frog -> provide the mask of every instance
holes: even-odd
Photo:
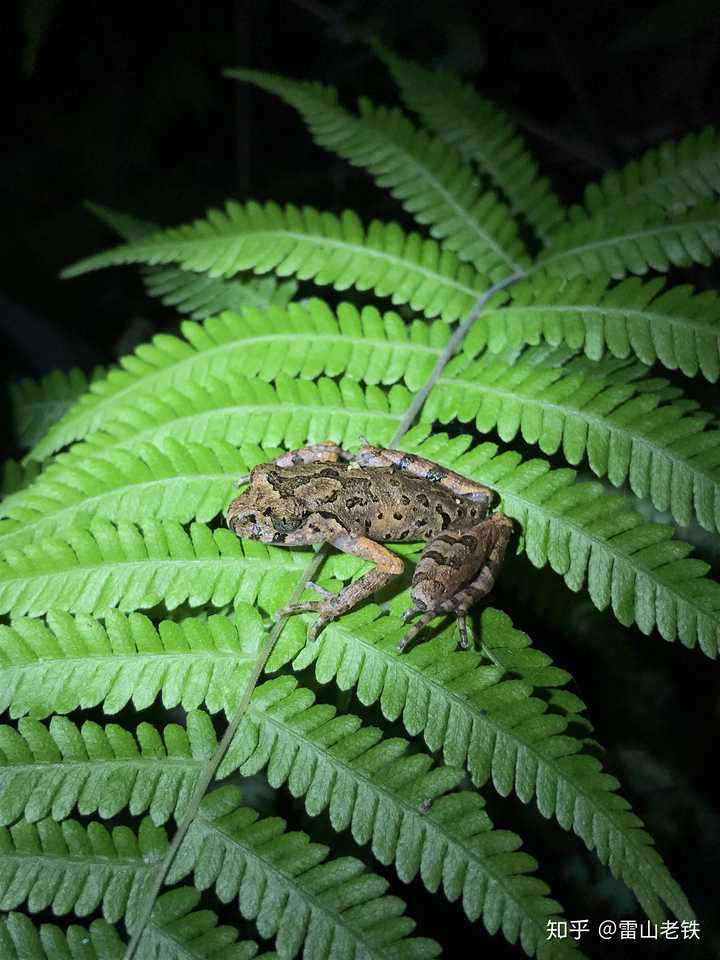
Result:
[[[460,648],[469,647],[467,620],[470,609],[493,589],[513,533],[513,521],[494,507],[493,490],[421,456],[393,449],[374,446],[362,437],[362,446],[352,454],[330,440],[289,451],[252,469],[247,489],[230,503],[226,515],[227,526],[239,537],[273,545],[291,547],[327,544],[373,563],[373,567],[335,594],[310,581],[307,586],[321,598],[288,605],[276,613],[278,618],[309,611],[318,614],[308,631],[308,641],[314,641],[327,624],[346,614],[404,572],[404,561],[383,543],[425,542],[411,581],[411,605],[402,618],[406,624],[417,618],[396,646],[400,653],[436,617],[451,614],[457,618]]]

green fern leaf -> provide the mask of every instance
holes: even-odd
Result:
[[[150,707],[159,695],[164,708],[191,711],[204,703],[210,713],[222,710],[227,696],[226,685],[240,685],[249,673],[264,635],[257,613],[240,604],[233,620],[218,615],[153,624],[146,616],[135,613],[127,616],[115,610],[109,611],[103,624],[88,616],[51,612],[47,626],[37,619],[16,619],[11,626],[0,625],[0,711],[8,710],[13,719],[27,714],[37,719],[101,705],[105,714],[115,714],[131,703],[136,712]]]
[[[677,286],[663,292],[665,279],[657,278],[645,283],[632,276],[609,289],[605,277],[589,281],[582,277],[573,278],[535,276],[520,282],[509,290],[511,302],[499,307],[489,306],[478,319],[465,340],[463,350],[472,357],[487,347],[496,353],[510,345],[536,344],[543,340],[554,345],[563,343],[584,351],[591,359],[599,360],[607,350],[618,359],[635,355],[648,366],[658,361],[670,370],[678,369],[691,378],[700,373],[714,383],[720,376],[720,303],[714,291],[695,294],[690,286]]]
[[[142,271],[146,291],[164,304],[175,308],[180,312],[189,314],[193,319],[202,319],[225,310],[239,310],[247,305],[263,308],[273,305],[284,306],[296,295],[297,285],[290,280],[280,284],[274,278],[248,279],[233,281],[190,273],[170,266],[166,268],[152,267]],[[108,225],[126,241],[131,242],[153,235],[162,229],[159,225],[98,204],[85,204],[97,218]]]
[[[475,651],[458,651],[453,628],[399,657],[393,648],[405,629],[400,619],[384,617],[368,623],[378,610],[370,615],[351,615],[328,625],[316,644],[308,644],[292,665],[299,671],[315,661],[316,677],[322,684],[334,679],[342,690],[356,688],[358,697],[366,706],[378,702],[386,719],[401,719],[410,735],[422,735],[431,751],[441,751],[446,764],[467,766],[474,783],[481,785],[490,779],[502,797],[514,792],[525,804],[534,799],[542,815],[555,818],[563,828],[574,831],[635,893],[647,914],[658,923],[663,918],[662,900],[679,917],[693,916],[686,899],[668,872],[640,821],[616,792],[618,784],[592,756],[580,752],[583,743],[567,734],[568,719],[550,711],[546,702],[532,695],[532,686],[522,679],[503,679],[503,671],[488,665]],[[502,654],[512,625],[501,612],[487,609],[481,615],[480,637],[493,659]]]
[[[38,616],[52,609],[105,616],[114,606],[126,612],[162,604],[170,611],[186,601],[193,607],[208,604],[218,607],[241,600],[252,602],[257,598],[262,605],[288,598],[306,561],[304,554],[248,541],[243,543],[228,529],[211,530],[204,524],[194,523],[187,532],[180,524],[169,521],[151,521],[138,525],[124,522],[116,525],[97,517],[85,527],[71,527],[61,536],[8,551],[0,562],[0,611],[20,615]]]
[[[376,443],[388,443],[411,401],[411,394],[397,383],[387,393],[374,385],[364,389],[346,377],[338,381],[322,378],[313,383],[279,375],[274,387],[264,381],[237,376],[222,380],[209,377],[203,386],[188,382],[182,388],[169,387],[159,396],[144,394],[141,403],[122,408],[103,430],[94,433],[52,462],[39,478],[32,491],[37,494],[45,482],[61,479],[66,466],[87,469],[90,457],[115,458],[120,450],[133,452],[148,444],[159,444],[169,438],[203,444],[220,440],[237,446],[244,443],[258,444],[266,448],[280,446],[291,448],[330,438],[355,447],[361,434]],[[3,507],[7,511],[12,502],[9,497]]]
[[[208,910],[196,910],[201,894],[185,887],[169,891],[158,898],[151,921],[141,941],[143,960],[224,960],[253,960],[259,948],[251,941],[238,942],[238,930],[229,926],[218,926],[216,914]],[[101,919],[93,921],[88,929],[73,923],[65,931],[52,924],[43,924],[37,929],[27,916],[12,911],[6,918],[0,917],[0,956],[5,960],[123,960],[125,945],[112,925]],[[263,954],[264,960],[271,960],[271,954]]]
[[[585,207],[590,215],[609,209],[619,210],[629,205],[650,201],[674,213],[689,208],[704,200],[711,200],[720,194],[720,134],[711,126],[701,132],[688,134],[678,141],[668,141],[648,151],[619,170],[608,171],[599,183],[590,183],[585,190]]]
[[[6,826],[21,818],[33,823],[49,817],[56,821],[66,818],[75,807],[82,816],[97,814],[105,820],[127,807],[134,817],[148,812],[155,825],[163,824],[172,816],[180,817],[195,785],[199,773],[217,745],[213,727],[208,715],[195,711],[188,716],[187,728],[169,723],[161,734],[149,723],[141,723],[134,734],[119,725],[111,724],[104,727],[87,720],[80,729],[65,717],[53,716],[48,727],[30,717],[21,718],[16,728],[0,725],[0,825]]]
[[[167,880],[173,884],[192,873],[195,886],[202,891],[212,886],[225,904],[237,898],[242,916],[256,921],[261,937],[275,937],[278,956],[292,959],[304,946],[303,957],[314,960],[369,960],[375,958],[414,960],[438,955],[439,947],[431,940],[408,937],[416,924],[404,914],[404,902],[385,893],[387,882],[368,871],[361,862],[349,856],[327,861],[328,848],[312,842],[302,833],[285,833],[285,822],[277,818],[258,819],[258,813],[239,804],[239,791],[227,786],[206,797],[174,859]]]
[[[153,909],[152,916],[139,941],[138,956],[144,960],[252,960],[257,956],[258,947],[255,942],[247,940],[238,942],[238,930],[231,926],[218,926],[216,912],[196,909],[201,897],[199,892],[189,887],[182,887],[170,891],[159,896]],[[257,960],[275,960],[276,954],[264,954]],[[97,929],[94,923],[90,930]],[[97,921],[98,926],[104,921]]]
[[[639,514],[626,508],[623,496],[610,494],[599,483],[577,483],[575,471],[567,469],[551,470],[548,464],[540,459],[523,462],[519,454],[510,450],[498,455],[496,446],[486,442],[463,454],[472,441],[470,437],[454,438],[452,447],[445,435],[437,434],[421,442],[426,426],[407,434],[401,446],[483,482],[501,495],[503,511],[519,522],[522,529],[522,547],[534,567],[549,565],[574,592],[586,585],[594,605],[601,610],[610,607],[622,625],[636,624],[645,635],[657,630],[664,639],[699,648],[708,656],[717,657],[720,640],[720,584],[705,577],[710,565],[689,557],[690,545],[674,538],[671,527],[646,523]]]
[[[487,175],[508,198],[513,212],[523,215],[544,242],[548,242],[555,226],[566,217],[558,198],[550,188],[548,179],[539,176],[538,167],[508,116],[456,77],[435,69],[431,70],[401,59],[376,41],[372,47],[389,68],[406,104],[417,113],[425,124],[465,158],[475,161],[483,174]]]
[[[155,827],[147,817],[141,823],[137,836],[128,827],[120,826],[110,831],[94,821],[85,827],[70,819],[59,824],[50,819],[36,824],[21,822],[9,828],[0,827],[0,909],[12,910],[25,902],[32,913],[50,909],[57,917],[71,913],[83,918],[102,908],[104,918],[113,924],[126,916],[130,924],[148,894],[154,874],[166,851],[167,839],[164,829]]]
[[[473,421],[482,434],[494,430],[507,443],[520,434],[525,442],[538,445],[546,455],[561,450],[568,463],[579,464],[585,457],[596,476],[606,476],[615,487],[627,482],[637,496],[648,497],[659,511],[669,511],[679,524],[687,525],[695,518],[708,531],[720,530],[720,429],[706,429],[711,414],[697,411],[695,402],[677,399],[663,404],[665,382],[659,380],[655,389],[648,389],[648,380],[626,385],[613,383],[600,376],[587,376],[586,368],[579,369],[571,363],[561,367],[535,362],[530,353],[510,365],[500,360],[469,364],[461,358],[451,363],[430,394],[421,415],[428,422]]]
[[[389,190],[420,223],[430,225],[430,232],[462,260],[472,263],[478,270],[494,279],[522,269],[528,262],[517,226],[508,208],[492,192],[480,193],[472,169],[463,164],[461,157],[441,140],[415,130],[410,122],[400,111],[377,108],[365,97],[359,101],[360,116],[353,116],[338,104],[336,90],[316,83],[302,83],[270,74],[238,69],[225,70],[226,76],[248,82],[277,95],[300,112],[316,142],[357,166],[367,168],[379,186]]]
[[[38,460],[116,419],[121,411],[164,393],[168,387],[202,386],[212,378],[228,381],[242,375],[269,381],[283,375],[305,379],[344,374],[350,379],[372,384],[391,384],[403,379],[410,390],[418,390],[427,379],[449,336],[448,326],[439,321],[429,324],[417,320],[408,326],[394,311],[382,315],[371,305],[360,310],[346,302],[333,311],[322,301],[314,299],[282,309],[274,308],[264,311],[247,308],[240,314],[226,313],[200,324],[183,322],[181,338],[160,334],[120,361],[120,367],[112,369],[104,379],[98,381],[37,444],[29,456]]]
[[[0,956],[5,960],[123,960],[124,945],[113,926],[102,920],[94,921],[89,929],[75,924],[70,925],[64,930],[57,926],[46,923],[37,928],[26,915],[12,911],[4,917],[0,916]]]
[[[226,508],[234,493],[233,480],[248,473],[257,463],[266,462],[279,454],[279,450],[266,450],[248,445],[238,448],[221,441],[205,444],[181,443],[169,438],[157,446],[145,443],[134,452],[122,451],[111,461],[106,459],[88,460],[84,468],[58,465],[51,477],[6,501],[3,511],[8,519],[0,521],[0,553],[56,535],[74,524],[82,525],[95,516],[115,521],[174,520],[184,524],[194,520],[208,522]]]
[[[47,430],[69,410],[78,398],[87,390],[90,383],[101,378],[105,371],[97,367],[89,379],[80,369],[75,368],[68,373],[56,370],[38,381],[26,379],[8,385],[11,416],[15,440],[22,447],[32,447],[46,434]]]
[[[230,280],[190,272],[174,267],[159,267],[143,270],[143,278],[146,290],[153,297],[196,320],[200,320],[227,310],[238,311],[247,306],[264,309],[274,306],[283,307],[297,294],[297,285],[293,280],[280,283],[272,277],[258,279]]]
[[[489,286],[488,280],[434,242],[413,233],[407,234],[396,224],[373,221],[366,230],[355,213],[346,210],[340,218],[328,213],[321,213],[310,207],[247,204],[227,203],[224,211],[210,210],[205,220],[161,232],[148,239],[141,239],[80,262],[63,273],[69,277],[107,266],[134,263],[160,264],[179,263],[183,269],[229,278],[243,269],[263,273],[273,270],[280,276],[292,276],[341,289],[373,290],[378,296],[391,296],[393,304],[405,304],[431,318],[439,315],[448,323],[468,314],[480,293]]]
[[[566,277],[597,275],[621,279],[629,274],[643,275],[652,270],[665,273],[672,267],[686,267],[696,263],[708,265],[720,254],[720,208],[714,203],[705,203],[677,216],[664,218],[658,208],[651,205],[625,207],[621,210],[601,210],[589,219],[582,219],[559,227],[553,235],[552,246],[540,254],[535,269]]]
[[[314,696],[289,676],[266,682],[254,692],[250,708],[218,772],[223,777],[239,768],[242,775],[251,775],[266,767],[270,785],[278,789],[286,782],[293,796],[301,796],[311,817],[327,810],[334,830],[350,829],[356,842],[371,845],[374,855],[384,864],[394,863],[401,880],[411,882],[418,873],[431,893],[441,887],[449,900],[462,899],[463,908],[471,921],[481,916],[490,934],[501,930],[511,944],[519,939],[529,956],[577,956],[572,941],[549,946],[546,941],[546,921],[558,912],[558,904],[546,898],[547,886],[527,874],[537,866],[530,856],[516,852],[520,842],[516,835],[493,829],[480,797],[470,792],[449,793],[463,778],[462,770],[433,766],[429,755],[407,753],[408,742],[400,738],[382,739],[381,731],[348,714],[338,716],[330,705],[314,705]]]

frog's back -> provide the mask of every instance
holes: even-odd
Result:
[[[458,528],[481,521],[485,511],[479,505],[454,495],[443,487],[422,478],[417,478],[392,467],[367,468],[343,464],[345,472],[342,494],[335,501],[336,518],[354,535],[364,536],[376,541],[407,542],[431,540],[444,530]]]

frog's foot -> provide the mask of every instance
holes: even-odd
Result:
[[[308,634],[308,641],[314,641],[325,626],[346,611],[345,605],[338,602],[339,595],[332,592],[309,580],[306,585],[322,596],[323,600],[309,600],[287,606],[278,611],[275,615],[276,620],[284,617],[303,612],[318,612],[318,616],[309,629]]]
[[[402,619],[405,624],[422,612],[421,617],[402,638],[396,646],[397,652],[402,652],[411,640],[434,618],[448,612],[444,610],[431,610],[423,612],[420,607],[412,606],[403,614]],[[466,617],[467,611],[461,609],[457,614],[458,629],[460,637],[459,645],[461,649],[468,649],[469,645]]]

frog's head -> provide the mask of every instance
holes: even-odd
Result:
[[[300,529],[308,513],[294,497],[281,497],[274,491],[260,490],[251,485],[245,492],[231,502],[227,514],[227,525],[239,537],[267,543],[285,543],[288,535]]]

